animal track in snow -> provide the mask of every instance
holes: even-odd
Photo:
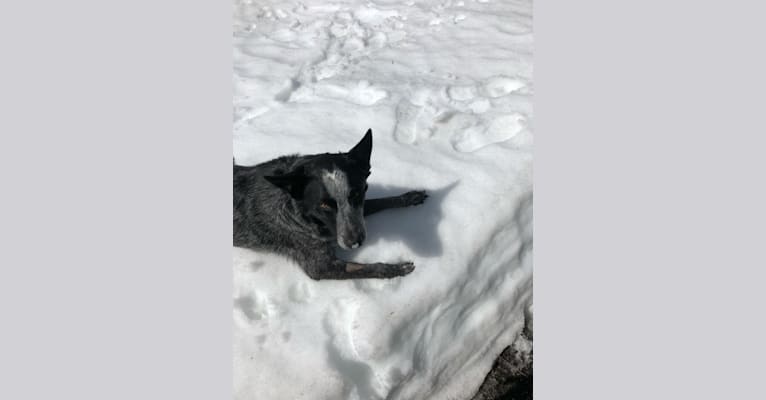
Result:
[[[481,98],[474,101],[469,104],[468,107],[473,113],[478,114],[484,113],[490,109],[491,105],[490,101],[485,98]]]
[[[336,5],[330,7],[310,7],[319,11],[334,13],[328,26],[320,24],[309,26],[299,23],[301,31],[310,30],[299,35],[289,29],[274,32],[272,39],[284,42],[293,42],[303,37],[310,37],[309,47],[317,47],[316,39],[322,40],[321,53],[317,58],[303,63],[289,85],[274,96],[274,100],[281,102],[312,102],[330,99],[343,101],[362,106],[371,106],[388,96],[388,92],[363,80],[352,83],[340,75],[347,71],[351,73],[361,58],[369,56],[371,52],[385,47],[393,38],[380,30],[390,28],[400,17],[397,11],[377,9],[369,5],[350,10]],[[338,78],[330,82],[333,77]]]
[[[360,105],[372,105],[385,98],[388,94],[386,91],[371,85],[366,81],[360,81],[357,85],[351,88],[348,93],[347,99]]]
[[[270,36],[270,38],[276,41],[286,43],[292,42],[296,40],[297,34],[293,30],[284,28],[274,31]]]
[[[288,295],[290,299],[294,302],[301,303],[306,303],[309,299],[313,297],[313,293],[309,285],[305,282],[299,282],[292,285],[289,290]]]
[[[252,272],[256,272],[257,271],[265,265],[265,263],[264,261],[256,260],[249,263],[249,267]]]
[[[526,119],[521,113],[512,113],[512,114],[496,118],[487,125],[482,123],[465,128],[453,136],[451,142],[454,149],[460,152],[473,152],[489,145],[502,142],[510,139],[523,130],[526,126]]]
[[[395,140],[401,143],[410,144],[414,143],[417,138],[417,131],[415,125],[418,117],[422,108],[414,105],[404,98],[398,103],[395,111],[396,117],[396,125],[394,134]]]
[[[357,317],[360,305],[356,299],[337,299],[323,318],[323,327],[329,338],[326,344],[329,364],[344,376],[352,378],[346,384],[346,391],[348,398],[371,399],[383,399],[382,393],[386,393],[386,386],[381,378],[367,361],[359,355],[355,343],[355,327],[357,323]]]
[[[435,108],[428,106],[421,106],[413,104],[411,101],[417,99],[403,99],[397,104],[396,111],[396,123],[394,137],[398,142],[406,144],[413,144],[420,140],[431,136],[435,113]]]
[[[415,91],[410,98],[404,98],[396,105],[394,139],[402,144],[414,144],[438,135],[447,135],[452,148],[459,152],[472,152],[493,144],[506,141],[514,137],[527,128],[527,116],[519,112],[512,112],[506,108],[510,105],[499,98],[527,87],[526,83],[519,79],[498,75],[473,84],[460,84],[447,86],[437,93],[424,87]]]
[[[243,296],[235,299],[235,307],[239,309],[248,319],[253,320],[259,319],[253,310],[254,305],[254,301],[252,297],[248,296]]]
[[[271,318],[279,313],[278,306],[265,295],[256,294],[255,296],[251,296],[245,295],[235,299],[235,304],[249,320],[261,320]]]
[[[376,32],[368,39],[368,43],[370,47],[377,49],[383,48],[388,42],[388,38],[386,34],[382,32]]]
[[[466,101],[474,98],[477,94],[476,88],[473,86],[450,86],[447,90],[447,94],[450,99],[458,101]]]
[[[274,96],[274,100],[281,102],[285,102],[289,101],[292,94],[297,89],[301,86],[299,81],[295,79],[290,79],[285,88],[281,90]]]
[[[496,76],[488,79],[482,86],[482,91],[485,96],[492,98],[501,97],[518,90],[526,86],[525,83],[517,79],[500,76]]]
[[[360,21],[366,24],[371,25],[378,25],[382,23],[387,19],[400,16],[398,10],[383,10],[367,6],[358,9],[354,12],[354,16]]]
[[[310,102],[322,98],[326,98],[343,101],[364,106],[370,106],[387,97],[388,93],[384,90],[372,85],[366,81],[359,81],[358,83],[349,85],[328,83],[323,81],[318,83],[312,87],[302,87],[295,91],[290,97],[290,101],[303,102]]]

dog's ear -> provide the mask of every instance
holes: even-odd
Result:
[[[369,128],[365,135],[358,144],[357,144],[348,152],[349,156],[359,161],[361,161],[369,165],[370,158],[372,149],[372,132]]]
[[[271,176],[264,176],[264,179],[283,190],[296,199],[300,199],[303,197],[303,193],[309,179],[304,173],[302,169],[298,169],[287,174]]]

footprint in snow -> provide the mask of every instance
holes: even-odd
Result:
[[[366,81],[360,81],[354,88],[353,86],[349,92],[348,99],[357,104],[362,105],[372,105],[385,98],[388,94],[386,91],[371,85]]]
[[[380,49],[384,47],[388,42],[388,38],[386,34],[382,32],[375,32],[368,40],[369,46],[375,49]]]
[[[397,105],[395,113],[396,121],[394,136],[395,140],[404,144],[413,144],[432,135],[432,125],[435,117],[433,108],[429,106],[421,106],[413,104],[409,99],[402,99]]]
[[[343,375],[349,378],[345,383],[344,390],[349,398],[374,399],[382,399],[386,386],[377,371],[366,361],[366,357],[361,357],[356,348],[356,339],[354,329],[360,307],[358,300],[351,298],[337,299],[323,317],[323,326],[328,339],[325,345],[328,365]]]
[[[451,141],[453,147],[456,151],[463,152],[472,152],[493,144],[502,142],[510,139],[514,137],[526,127],[526,119],[521,113],[513,113],[495,119],[487,125],[482,124],[470,126],[454,135]]]
[[[265,262],[263,261],[256,260],[249,263],[249,267],[252,272],[255,272],[265,265]]]
[[[238,298],[234,301],[236,307],[251,321],[263,320],[275,316],[279,313],[279,307],[266,295],[257,294],[254,296],[245,295]]]
[[[361,81],[354,85],[338,84],[334,84],[324,81],[320,81],[312,88],[304,86],[296,90],[290,98],[290,101],[303,102],[312,102],[321,99],[331,99],[343,101],[363,106],[370,106],[389,96],[385,90],[376,87],[365,81]]]
[[[255,302],[253,298],[249,296],[243,296],[238,298],[234,300],[235,307],[241,311],[249,320],[254,320],[259,319],[253,309],[255,304]]]
[[[292,285],[289,290],[288,295],[290,299],[294,302],[299,303],[306,303],[309,299],[313,297],[313,293],[309,285],[305,282],[299,282]]]
[[[396,121],[396,125],[394,135],[396,141],[406,144],[411,144],[415,142],[417,138],[417,132],[415,124],[422,108],[414,105],[406,99],[402,99],[397,105],[395,113]]]
[[[284,103],[290,101],[291,96],[297,89],[301,87],[301,84],[297,78],[291,78],[285,85],[285,87],[276,94],[275,93],[274,99],[275,101]]]
[[[496,76],[488,79],[482,86],[482,94],[486,96],[486,97],[495,98],[504,96],[520,89],[526,86],[526,84],[520,80],[512,78],[500,76]]]
[[[279,29],[273,32],[269,37],[275,41],[285,43],[291,42],[297,39],[297,35],[293,30],[282,28],[284,29]]]
[[[473,99],[477,95],[475,86],[451,86],[447,88],[447,94],[450,99],[458,102],[465,101]]]

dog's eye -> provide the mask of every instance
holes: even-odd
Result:
[[[325,210],[331,210],[336,208],[336,203],[334,200],[330,199],[325,199],[320,202],[320,208],[321,208]]]

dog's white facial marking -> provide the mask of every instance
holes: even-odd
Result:
[[[344,237],[348,240],[358,236],[360,231],[363,237],[366,230],[363,215],[363,209],[360,207],[353,207],[350,203],[348,198],[351,191],[347,176],[343,171],[336,169],[325,172],[322,176],[322,180],[325,188],[330,196],[336,201],[337,207],[336,223],[337,233],[337,241],[340,247],[344,249],[351,249],[359,247],[360,243],[358,242],[348,244],[344,243]]]
[[[348,197],[350,190],[348,180],[346,174],[338,169],[333,169],[335,170],[325,172],[322,178],[325,187],[334,200],[340,204],[341,201],[345,201]]]

